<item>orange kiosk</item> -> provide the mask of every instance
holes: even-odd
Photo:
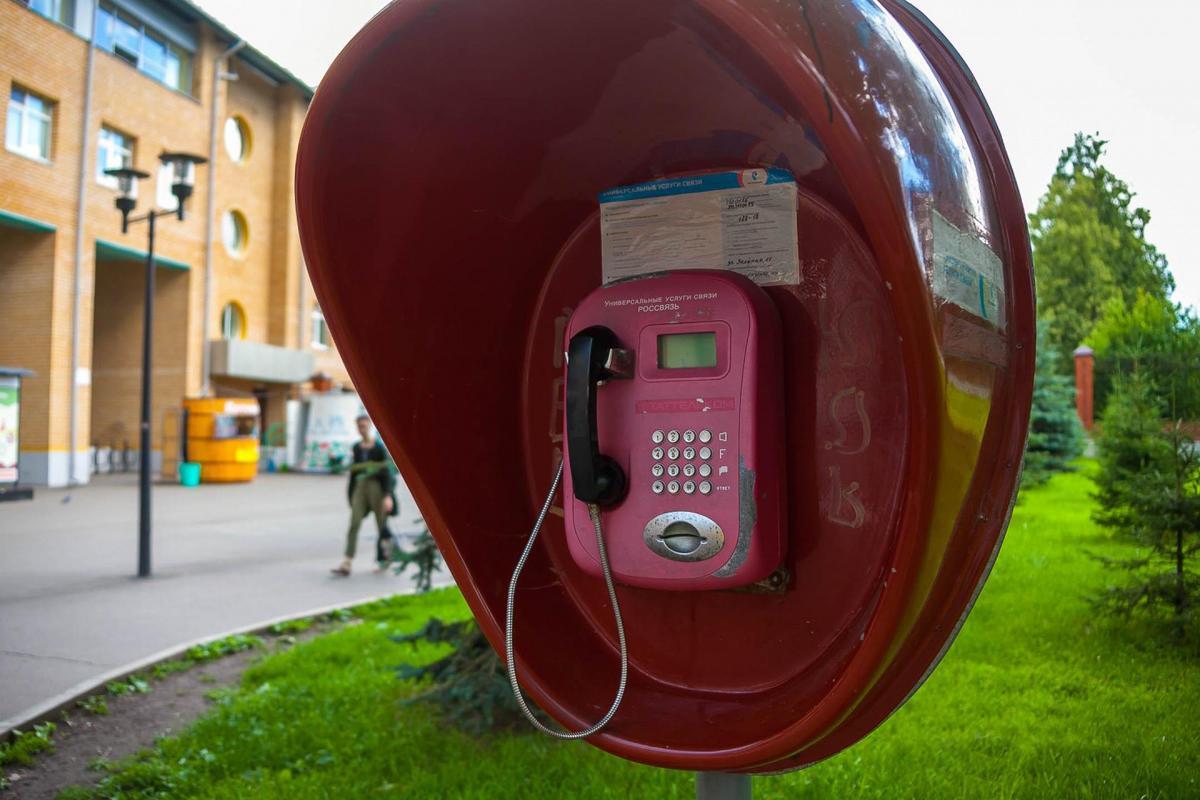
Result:
[[[1024,211],[999,133],[969,70],[931,22],[902,0],[811,3],[764,0],[498,0],[482,4],[402,0],[381,11],[337,58],[315,95],[299,145],[295,189],[303,249],[317,295],[351,376],[483,630],[500,653],[512,652],[521,688],[563,727],[577,733],[605,715],[621,675],[624,702],[587,741],[623,758],[677,769],[753,773],[788,771],[830,756],[862,739],[915,691],[952,641],[995,559],[1014,500],[1026,434],[1034,364],[1034,295]],[[779,392],[781,423],[754,427],[756,459],[773,464],[770,482],[712,445],[711,460],[686,460],[689,438],[735,430],[707,426],[705,414],[742,412],[763,392]],[[759,352],[763,335],[778,358],[755,372],[782,383],[665,394],[660,381],[721,377]],[[713,588],[746,543],[762,535],[776,567],[765,583]],[[716,289],[693,271],[741,271],[737,289],[763,325],[721,319]],[[703,492],[687,493],[687,469],[709,469],[737,499],[739,515],[702,511]],[[716,558],[705,575],[666,587],[641,545],[668,559]],[[655,502],[645,529],[621,510]],[[592,556],[590,512],[609,549]],[[682,420],[657,427],[644,416],[666,411]],[[663,343],[672,324],[692,338]],[[564,457],[570,491],[557,490]],[[522,582],[508,592],[524,550]],[[543,534],[527,548],[536,519]]]
[[[244,482],[253,480],[257,474],[260,449],[259,444],[259,423],[260,411],[257,401],[250,399],[192,398],[184,401],[187,423],[186,456],[184,460],[200,464],[200,481],[209,483]]]

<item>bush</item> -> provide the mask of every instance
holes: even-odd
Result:
[[[430,683],[427,687],[410,698],[406,703],[426,703],[435,707],[444,721],[474,737],[501,730],[525,730],[518,725],[524,720],[512,692],[505,666],[475,622],[470,620],[447,623],[433,617],[418,631],[393,637],[395,642],[415,644],[450,644],[454,649],[450,654],[433,662],[419,666],[403,665],[396,669],[399,679]]]
[[[392,550],[391,557],[395,574],[400,575],[406,572],[410,566],[414,569],[414,582],[416,590],[422,594],[432,590],[433,573],[440,572],[443,561],[436,542],[426,526],[413,539],[411,549],[406,549],[399,544],[398,539]]]
[[[1160,617],[1166,611],[1173,635],[1180,642],[1187,640],[1200,620],[1196,605],[1200,595],[1200,579],[1193,564],[1200,549],[1200,450],[1183,432],[1179,421],[1164,428],[1159,401],[1152,384],[1138,372],[1117,382],[1104,417],[1098,499],[1101,506],[1094,519],[1140,546],[1135,557],[1119,559],[1101,558],[1102,563],[1125,573],[1121,583],[1108,586],[1095,600],[1102,609],[1126,616],[1141,610]]]

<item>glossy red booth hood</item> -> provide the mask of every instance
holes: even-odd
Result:
[[[1034,355],[1033,291],[1024,213],[999,135],[978,89],[952,48],[918,12],[898,0],[805,3],[768,0],[493,0],[484,4],[412,0],[387,6],[343,51],[316,92],[299,146],[296,193],[304,257],[339,351],[485,633],[501,649],[506,585],[561,453],[562,335],[572,308],[601,281],[596,194],[613,186],[699,171],[764,166],[786,169],[797,179],[800,286],[769,288],[783,325],[790,586],[782,595],[620,588],[632,667],[626,700],[608,728],[588,741],[616,755],[666,767],[757,772],[793,769],[836,753],[876,728],[921,683],[961,625],[998,550],[1015,491],[1026,431]],[[615,638],[603,583],[578,569],[569,554],[559,508],[522,577],[515,642],[524,684],[537,703],[570,729],[588,725],[607,709],[619,674]]]

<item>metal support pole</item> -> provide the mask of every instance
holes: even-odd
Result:
[[[152,381],[152,342],[153,308],[155,289],[155,212],[148,213],[148,250],[146,263],[142,360],[142,396],[141,401],[139,476],[139,522],[138,577],[149,577],[151,573],[151,494],[150,471],[150,428]]]
[[[696,772],[696,800],[752,800],[751,775],[712,772]]]

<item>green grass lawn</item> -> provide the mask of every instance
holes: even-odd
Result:
[[[879,730],[847,752],[802,772],[755,779],[755,798],[1200,798],[1200,660],[1166,646],[1139,625],[1095,620],[1085,598],[1108,578],[1087,551],[1114,555],[1124,551],[1089,521],[1092,464],[1085,462],[1082,472],[1061,475],[1022,496],[992,576],[953,648],[923,688]],[[467,609],[455,591],[440,591],[424,597],[395,599],[367,608],[362,622],[269,657],[247,671],[241,689],[223,696],[211,712],[179,736],[162,740],[154,751],[119,766],[102,787],[100,797],[168,796],[206,798],[532,797],[689,798],[695,795],[692,775],[624,763],[581,743],[562,743],[532,734],[474,740],[439,725],[427,709],[397,703],[413,687],[395,680],[394,665],[437,654],[431,647],[414,652],[389,640],[389,635],[418,628],[429,615],[461,619]],[[94,796],[71,789],[67,796]]]

